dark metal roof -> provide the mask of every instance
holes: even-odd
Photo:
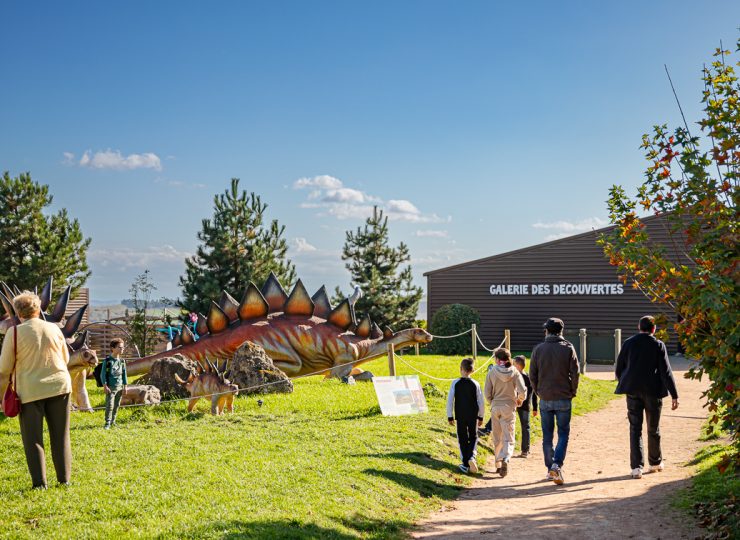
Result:
[[[423,276],[427,276],[455,269],[469,265],[477,264],[529,251],[534,250],[587,236],[595,234],[601,234],[613,229],[616,225],[609,225],[609,226],[584,232],[526,247],[495,255],[460,263],[439,269],[429,271],[424,273]],[[643,222],[648,222],[666,216],[662,215],[641,217],[639,219]]]

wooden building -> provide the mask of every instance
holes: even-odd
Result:
[[[503,338],[505,329],[511,329],[512,350],[529,350],[543,339],[543,323],[550,317],[562,318],[565,324],[565,336],[577,345],[578,330],[585,327],[589,336],[589,358],[613,358],[614,329],[622,329],[622,340],[635,333],[639,319],[642,315],[664,313],[669,321],[676,321],[676,316],[668,306],[652,303],[638,290],[620,281],[614,267],[610,265],[597,241],[601,234],[613,228],[612,226],[493,256],[427,272],[427,320],[431,322],[435,312],[443,305],[455,303],[465,304],[477,310],[482,321],[478,333],[488,347],[497,346]],[[643,218],[652,242],[662,243],[671,258],[680,259],[679,248],[664,217]],[[673,353],[678,345],[671,327],[671,338],[667,344]]]

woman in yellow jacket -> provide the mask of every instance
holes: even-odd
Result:
[[[21,322],[18,326],[7,331],[0,354],[0,391],[4,392],[15,364],[15,387],[21,401],[20,428],[27,463],[34,488],[43,489],[47,487],[43,433],[43,420],[46,419],[53,461],[59,483],[65,485],[69,483],[71,470],[70,419],[70,404],[71,380],[67,367],[69,356],[66,340],[58,326],[40,319],[40,299],[36,294],[25,291],[13,299],[13,306]]]

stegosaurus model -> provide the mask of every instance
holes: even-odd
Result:
[[[199,314],[196,329],[199,339],[185,326],[181,335],[174,340],[172,350],[127,362],[128,375],[147,372],[156,360],[178,353],[205,366],[207,360],[230,360],[237,349],[247,341],[260,345],[278,368],[292,377],[320,372],[329,376],[340,377],[361,372],[356,366],[387,353],[388,343],[396,348],[432,341],[432,336],[423,329],[413,328],[394,333],[387,326],[384,332],[366,316],[357,324],[353,306],[349,299],[345,299],[337,307],[332,308],[324,285],[311,297],[299,279],[289,295],[272,272],[260,291],[251,281],[240,303],[224,291],[218,303],[212,301],[207,317]]]
[[[72,380],[72,407],[81,410],[92,410],[85,384],[86,377],[98,363],[96,352],[89,348],[87,341],[88,334],[86,330],[74,338],[88,305],[86,304],[74,312],[64,323],[61,330],[67,342],[70,354],[70,359],[67,366]],[[52,288],[52,278],[50,277],[39,296],[41,301],[42,317],[48,322],[61,323],[64,317],[71,292],[71,287],[67,287],[58,300],[50,313],[45,312],[51,302]],[[0,301],[6,313],[0,314],[0,334],[5,334],[12,327],[20,322],[12,305],[12,298],[21,292],[16,287],[12,288],[4,282],[0,282]]]

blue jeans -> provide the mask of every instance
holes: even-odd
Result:
[[[562,467],[566,454],[570,430],[571,410],[571,399],[549,401],[545,400],[540,400],[540,407],[541,424],[543,436],[543,450],[545,465],[549,470],[554,463]],[[554,428],[557,421],[557,431],[558,437],[557,446],[553,449]]]

